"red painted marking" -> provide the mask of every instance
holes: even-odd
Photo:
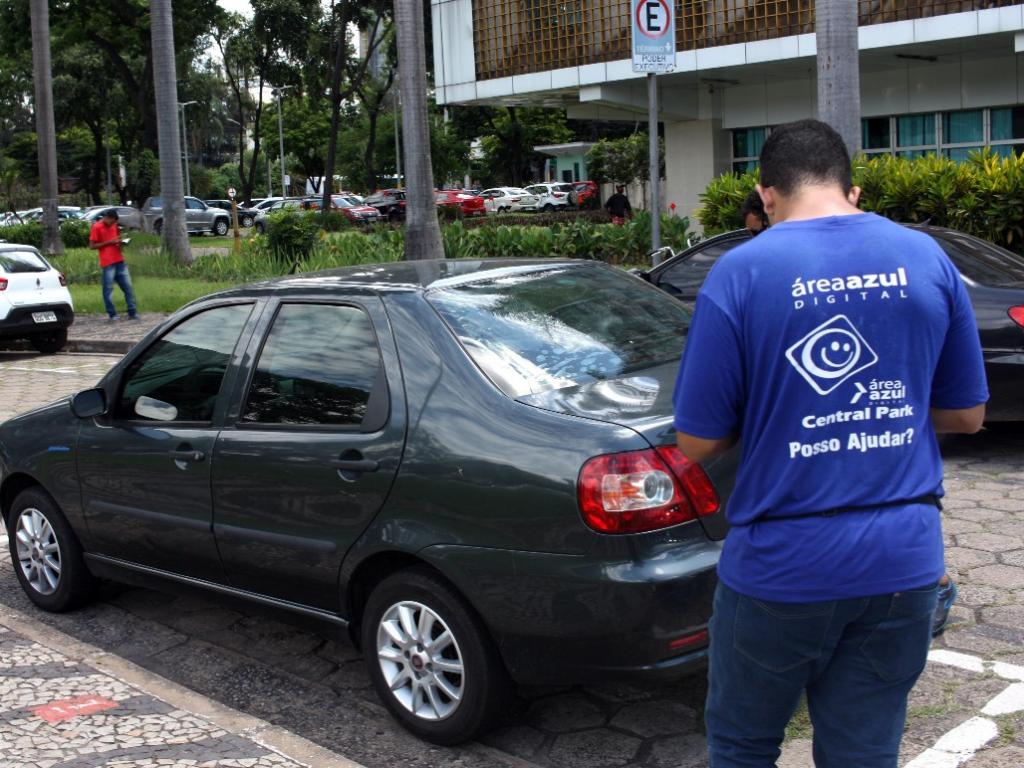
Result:
[[[119,706],[117,702],[94,695],[89,695],[56,701],[32,709],[33,713],[50,724],[54,724],[81,716],[89,715]]]

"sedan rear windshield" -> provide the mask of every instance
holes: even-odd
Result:
[[[1019,256],[992,243],[959,233],[947,233],[937,238],[960,273],[969,280],[978,284],[991,287],[1015,287],[1024,285],[1024,257]]]
[[[30,251],[2,251],[0,255],[0,271],[10,274],[47,272],[49,268],[46,262],[37,254]]]
[[[679,359],[690,314],[679,302],[636,278],[614,269],[592,266],[562,265],[547,267],[512,267],[486,278],[433,289],[426,295],[475,362],[501,390],[513,398],[620,376]]]

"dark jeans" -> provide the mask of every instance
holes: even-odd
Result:
[[[937,585],[888,595],[812,603],[783,603],[757,600],[740,594],[720,583],[716,592],[711,626],[711,645],[706,720],[710,768],[769,768],[775,766],[785,729],[805,690],[814,733],[813,756],[817,768],[895,768],[904,726],[908,693],[924,668],[931,637],[931,623],[937,600]]]
[[[128,315],[134,318],[137,314],[137,308],[135,298],[127,266],[124,261],[102,268],[102,295],[106,311],[109,317],[117,317],[117,311],[112,301],[113,285],[115,281],[123,292],[126,300]]]

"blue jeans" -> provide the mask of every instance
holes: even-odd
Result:
[[[814,733],[813,751],[816,768],[895,768],[905,721],[907,696],[924,668],[931,637],[931,623],[937,600],[937,585],[887,595],[813,603],[782,603],[755,599],[739,594],[720,582],[716,592],[710,630],[709,688],[705,714],[711,768],[774,768],[786,728],[805,691]]]
[[[137,314],[137,307],[129,273],[126,263],[122,261],[102,268],[102,295],[106,311],[109,317],[117,317],[117,311],[112,301],[113,285],[115,281],[123,292],[126,300],[128,315],[134,318]]]

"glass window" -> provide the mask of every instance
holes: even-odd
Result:
[[[762,147],[766,137],[766,128],[751,128],[732,131],[733,153],[733,158],[747,158],[759,156]]]
[[[909,147],[935,144],[935,115],[931,113],[916,115],[906,115],[897,117],[897,147]]]
[[[0,252],[0,271],[8,274],[27,273],[36,273],[48,271],[49,267],[41,256],[31,251],[20,251],[9,250]]]
[[[185,199],[187,209],[192,210],[201,210],[205,209],[205,205],[200,201],[196,199],[190,198]]]
[[[974,282],[990,287],[1016,287],[1024,285],[1024,264],[1017,255],[991,243],[960,233],[947,233],[935,238],[945,251],[962,275]]]
[[[1019,107],[996,108],[991,110],[991,140],[996,141],[1019,139],[1024,139],[1024,107]]]
[[[983,110],[969,110],[971,111],[948,112],[943,114],[943,144],[949,144],[984,142],[984,125]]]
[[[983,149],[983,147],[979,145],[980,146],[966,147],[956,147],[943,150],[943,154],[947,157],[955,161],[960,162],[966,161],[971,153]]]
[[[251,311],[252,304],[244,304],[213,308],[191,317],[178,325],[150,346],[127,370],[116,412],[118,418],[131,420],[148,419],[136,411],[137,401],[144,396],[171,407],[162,411],[169,416],[158,420],[205,422],[211,421],[215,403],[231,356]]]
[[[866,150],[887,149],[891,148],[890,123],[889,117],[880,117],[878,118],[868,118],[862,120],[862,148]]]
[[[1003,144],[1001,145],[996,145],[991,147],[992,151],[998,156],[1007,158],[1011,157],[1024,155],[1024,144]]]
[[[371,321],[364,311],[353,306],[305,304],[292,304],[281,307],[262,351],[243,412],[242,421],[269,424],[358,426],[362,423],[380,368],[380,356]]]
[[[691,303],[695,302],[697,294],[708,274],[720,256],[747,240],[738,238],[737,239],[715,244],[699,250],[686,259],[681,261],[665,270],[658,278],[657,285],[679,299]]]
[[[896,156],[904,158],[911,159],[924,156],[928,154],[933,154],[936,152],[932,149],[928,150],[907,150],[895,152]]]
[[[510,267],[486,277],[428,291],[427,297],[480,368],[506,395],[517,397],[620,376],[679,359],[690,314],[682,304],[656,288],[618,270],[603,267],[562,265],[549,267]],[[629,307],[629,312],[610,312],[608,307]]]
[[[739,173],[755,170],[759,164],[757,160],[746,160],[742,161],[733,162],[733,170]]]

